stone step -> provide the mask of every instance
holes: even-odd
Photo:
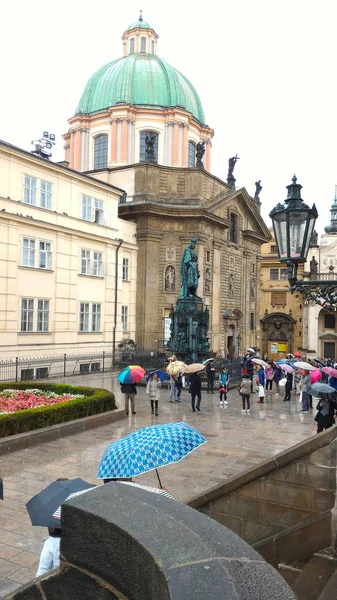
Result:
[[[332,575],[323,590],[318,599],[319,600],[336,600],[337,596],[337,569]]]
[[[288,584],[291,587],[296,578],[299,576],[302,571],[302,570],[298,568],[294,568],[293,566],[282,563],[278,564],[277,570],[282,576]]]
[[[318,600],[330,578],[334,573],[337,567],[337,562],[331,558],[320,555],[313,555],[308,562],[301,573],[298,576],[291,585],[291,587],[299,600]],[[334,600],[337,598],[337,591],[335,590]]]

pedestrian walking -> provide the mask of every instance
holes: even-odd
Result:
[[[287,371],[286,376],[285,395],[283,401],[290,401],[291,399],[291,393],[293,386],[293,373]]]
[[[227,398],[227,387],[221,383],[219,383],[219,389],[218,389],[220,401],[220,406],[224,405],[222,404],[228,405]]]
[[[136,414],[135,407],[135,397],[137,393],[136,385],[132,383],[128,383],[124,384],[125,383],[121,384],[121,391],[124,395],[125,403],[125,413],[128,417],[129,413],[129,400],[131,404],[131,410],[132,414]]]
[[[265,372],[266,380],[266,392],[267,394],[269,389],[270,393],[272,392],[273,383],[275,371],[274,367],[272,362],[268,362],[269,366],[266,370]]]
[[[318,411],[314,419],[317,423],[317,434],[321,432],[326,429],[330,428],[335,422],[335,403],[329,398],[328,394],[321,394],[318,402],[316,408]]]
[[[215,368],[213,360],[212,360],[207,363],[206,369],[207,381],[207,393],[209,394],[211,390],[212,395],[214,392],[214,388],[215,372]]]
[[[152,416],[155,412],[155,416],[158,416],[158,404],[160,397],[160,393],[161,383],[156,372],[149,378],[146,389],[146,394],[148,394],[150,399],[151,407],[151,412]]]
[[[201,381],[200,372],[196,372],[198,373],[193,373],[190,377],[190,383],[189,390],[191,394],[191,402],[193,413],[196,410],[200,411],[201,395]],[[195,405],[195,400],[197,397],[197,402]]]
[[[258,388],[258,393],[259,399],[256,403],[264,403],[265,391],[264,392],[265,382],[265,372],[262,366],[258,364],[257,369],[256,377],[256,381]]]
[[[274,378],[273,382],[274,381],[275,382],[276,390],[275,396],[279,396],[280,394],[280,388],[279,383],[282,378],[283,378],[283,374],[281,368],[277,365],[275,365]]]
[[[183,377],[182,373],[179,373],[176,379],[175,386],[176,384],[176,402],[181,402],[181,398],[180,400],[182,390],[183,388]]]
[[[41,552],[38,570],[37,571],[36,577],[39,577],[55,569],[59,568],[60,564],[60,543],[61,539],[62,529],[58,528],[48,528],[48,532],[49,536],[45,541]]]
[[[311,379],[310,374],[308,370],[304,370],[302,371],[301,380],[302,402],[302,408],[301,412],[305,413],[310,411],[309,410],[309,396],[308,392],[311,387]]]
[[[251,384],[250,380],[248,376],[249,375],[244,375],[240,385],[239,392],[242,398],[242,413],[246,413],[249,414],[250,412],[250,402]]]

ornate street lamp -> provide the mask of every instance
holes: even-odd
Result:
[[[311,238],[318,215],[315,203],[311,208],[301,200],[301,185],[297,183],[295,174],[288,188],[288,195],[284,204],[279,203],[270,213],[273,224],[274,234],[278,252],[279,261],[287,264],[287,276],[291,293],[295,291],[301,291],[311,300],[328,310],[336,310],[337,304],[337,281],[318,280],[298,281],[297,276],[298,265],[306,262]]]

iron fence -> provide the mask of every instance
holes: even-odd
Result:
[[[120,370],[130,364],[140,364],[147,372],[157,369],[165,369],[167,362],[167,356],[164,352],[145,350],[134,350],[130,351],[117,351],[113,365],[113,353],[104,351],[90,354],[64,354],[57,356],[17,358],[0,361],[0,382],[13,381],[30,381],[42,379],[66,377],[70,376],[96,374]],[[225,359],[215,360],[216,371],[219,373],[223,367],[227,367],[231,381],[238,381],[241,376],[241,366],[239,358],[231,360]],[[202,373],[203,385],[206,381],[206,374]]]

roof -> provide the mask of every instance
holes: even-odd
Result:
[[[180,107],[188,111],[201,123],[205,124],[205,117],[200,99],[195,89],[187,78],[163,59],[153,54],[139,53],[134,53],[118,59],[104,65],[93,74],[86,85],[75,114],[90,114],[104,110],[109,107],[121,104],[129,104],[142,107],[155,108]]]
[[[154,31],[153,27],[148,23],[147,22],[142,20],[138,20],[130,25],[127,29],[127,31],[129,31],[136,28],[146,29],[150,29]]]

